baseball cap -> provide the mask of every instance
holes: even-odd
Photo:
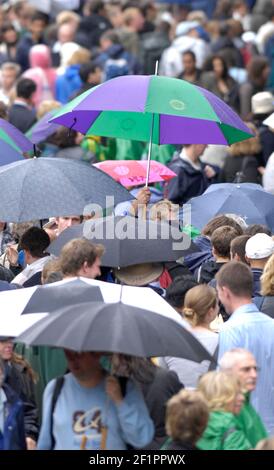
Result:
[[[251,259],[262,259],[270,257],[274,252],[274,241],[269,235],[262,233],[258,233],[253,236],[247,241],[245,249],[246,256]]]

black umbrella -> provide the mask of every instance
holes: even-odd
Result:
[[[90,285],[78,279],[75,279],[66,283],[58,285],[53,284],[36,287],[37,288],[30,298],[21,314],[39,313],[42,312],[51,312],[60,308],[86,302],[94,301],[98,302],[104,300],[99,287]]]
[[[68,216],[72,214],[83,214],[85,206],[91,203],[99,205],[101,210],[105,208],[117,205],[118,203],[134,199],[132,195],[122,186],[105,173],[97,168],[86,163],[62,158],[34,158],[13,163],[0,168],[0,183],[1,193],[0,220],[8,222],[22,222],[37,219],[44,219],[54,216]]]
[[[129,306],[120,302],[109,304],[93,302],[95,303],[84,303],[60,309],[44,318],[31,327],[18,337],[16,341],[34,345],[45,345],[71,349],[77,351],[99,351],[114,352],[141,357],[164,356],[180,357],[197,362],[205,360],[212,360],[212,356],[208,352],[194,336],[175,321],[147,310]]]
[[[166,222],[158,222],[147,220],[143,220],[129,216],[125,217],[119,216],[114,217],[108,217],[101,219],[90,220],[80,225],[75,225],[63,231],[49,247],[48,251],[55,256],[59,256],[62,248],[67,242],[74,238],[86,238],[95,243],[99,243],[103,244],[106,250],[102,260],[102,266],[119,267],[128,266],[142,263],[175,261],[182,257],[199,250],[191,240],[189,236],[179,230],[178,226],[174,224],[170,225]]]

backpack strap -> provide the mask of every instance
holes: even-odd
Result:
[[[57,377],[54,388],[52,396],[50,415],[50,426],[51,446],[51,450],[53,450],[55,445],[55,439],[53,433],[53,415],[56,405],[59,396],[63,386],[65,378],[64,376],[59,376],[61,377]]]
[[[219,348],[219,344],[218,344],[212,356],[212,359],[209,365],[208,372],[211,371],[217,370],[216,369],[218,364],[217,360],[218,358]]]

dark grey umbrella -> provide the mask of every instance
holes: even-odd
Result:
[[[92,286],[78,279],[73,280],[59,285],[51,284],[38,287],[30,298],[21,314],[39,313],[42,312],[51,312],[59,308],[92,301],[103,301],[103,297],[100,288],[96,286]]]
[[[128,216],[125,217],[118,216],[101,219],[89,220],[83,224],[73,226],[62,232],[59,236],[49,247],[48,251],[58,257],[62,248],[67,242],[74,238],[84,237],[95,243],[99,243],[103,244],[106,250],[102,260],[102,266],[119,267],[128,266],[141,263],[150,262],[163,262],[174,261],[188,254],[199,251],[196,245],[194,245],[189,236],[180,231],[175,225],[170,225],[166,222],[158,222],[147,220],[143,220]]]
[[[38,219],[44,219],[54,216],[67,216],[73,214],[82,214],[85,206],[90,203],[97,204],[103,209],[112,205],[116,205],[121,202],[134,199],[132,195],[123,187],[106,174],[95,167],[83,162],[73,161],[67,159],[49,158],[35,158],[13,163],[0,168],[0,184],[1,192],[0,219],[9,222],[20,222]],[[106,196],[112,196],[112,200],[107,203]]]
[[[98,302],[92,302],[59,309],[38,322],[18,337],[16,341],[34,345],[45,345],[71,349],[77,351],[101,351],[114,352],[143,357],[162,356],[168,356],[179,357],[198,362],[205,360],[212,360],[212,356],[208,352],[194,336],[175,321],[147,310],[129,306],[120,302],[108,304]]]

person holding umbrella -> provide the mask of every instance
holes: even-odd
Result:
[[[136,448],[142,448],[152,440],[154,432],[154,427],[147,410],[141,394],[131,380],[127,380],[123,391],[117,378],[111,375],[107,375],[101,364],[102,353],[94,352],[76,352],[65,348],[65,353],[70,373],[65,375],[63,384],[58,396],[52,416],[50,411],[56,380],[51,381],[45,390],[43,404],[43,420],[37,448],[41,450],[53,449],[58,450],[77,450],[85,448],[96,450],[104,448],[114,450],[126,450],[128,444]],[[105,428],[107,428],[106,442],[105,439]]]
[[[207,188],[217,174],[217,170],[212,167],[201,162],[200,158],[207,146],[203,144],[186,144],[180,154],[175,154],[175,155],[169,166],[178,176],[168,182],[168,199],[172,201],[173,203],[181,205],[188,201],[190,198],[201,195]]]

